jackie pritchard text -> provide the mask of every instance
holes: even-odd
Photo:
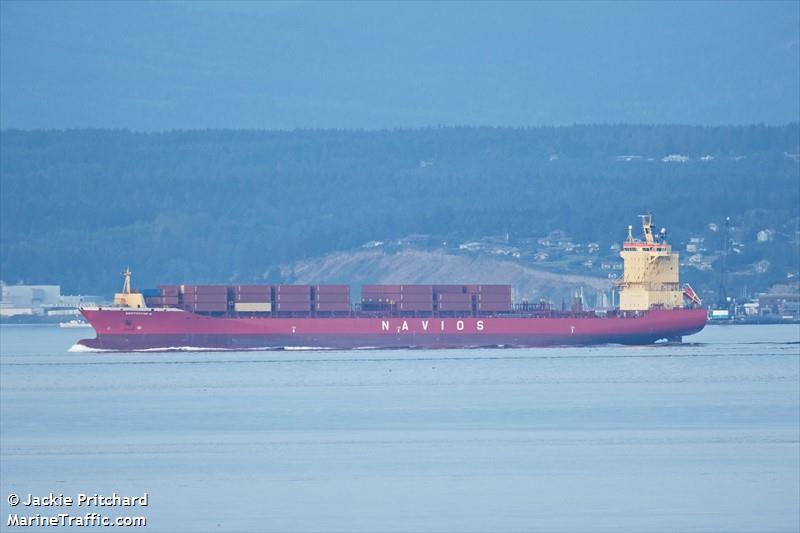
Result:
[[[114,492],[109,495],[95,493],[91,494],[79,493],[74,496],[51,493],[44,495],[36,495],[29,493],[21,495],[14,493],[7,495],[7,502],[14,511],[8,514],[7,527],[27,526],[44,527],[50,526],[55,527],[91,526],[98,527],[147,527],[147,518],[142,516],[118,516],[107,516],[91,509],[94,508],[124,508],[147,507],[149,503],[147,492],[140,496],[124,496]],[[42,514],[46,508],[50,511]]]
[[[115,492],[109,495],[95,493],[89,494],[80,493],[75,496],[67,496],[62,493],[56,494],[52,492],[46,495],[36,495],[29,493],[21,497],[13,493],[8,496],[8,503],[13,507],[20,505],[28,507],[148,507],[148,492],[140,496],[126,496],[120,495]]]

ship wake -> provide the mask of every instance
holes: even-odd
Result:
[[[92,347],[77,343],[71,346],[68,351],[72,353],[149,353],[172,352],[248,352],[271,351],[322,351],[336,349],[331,347],[315,346],[281,346],[277,347],[273,346],[253,347],[212,347],[190,346],[177,346],[130,349],[105,349]],[[364,349],[373,349],[371,347]]]

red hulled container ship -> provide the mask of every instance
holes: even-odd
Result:
[[[385,348],[529,347],[562,345],[625,344],[647,344],[662,340],[675,341],[702,330],[708,317],[694,291],[688,285],[680,286],[678,255],[672,251],[663,228],[659,236],[653,233],[651,216],[643,217],[644,240],[634,239],[631,225],[620,253],[624,262],[624,277],[619,283],[620,309],[602,313],[583,310],[579,299],[569,311],[557,311],[547,304],[513,303],[511,285],[362,285],[360,303],[353,305],[348,285],[164,285],[149,291],[131,291],[129,269],[124,272],[123,291],[115,296],[115,306],[81,308],[82,313],[96,331],[96,338],[78,341],[84,348],[116,351],[198,349]]]

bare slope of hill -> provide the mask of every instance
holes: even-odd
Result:
[[[606,291],[612,287],[608,279],[584,276],[559,274],[535,269],[510,261],[483,256],[473,257],[449,254],[438,251],[406,250],[391,254],[374,249],[332,253],[315,259],[296,263],[293,268],[285,267],[282,274],[294,283],[347,283],[354,284],[387,283],[452,283],[477,284],[500,283],[514,285],[516,300],[528,299],[533,302],[543,298],[557,303],[580,288],[591,293],[601,290]]]

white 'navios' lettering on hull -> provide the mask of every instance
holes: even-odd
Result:
[[[413,323],[410,325],[408,320],[398,321],[393,328],[390,320],[381,320],[381,331],[390,331],[394,330],[398,333],[411,331]],[[440,330],[443,331],[455,329],[457,331],[464,331],[467,327],[467,323],[463,320],[457,320],[448,326],[445,320],[440,320]],[[477,320],[474,324],[475,331],[481,332],[485,330],[485,324],[484,320]],[[430,320],[421,320],[419,323],[421,330],[425,332],[429,331],[430,324]]]

